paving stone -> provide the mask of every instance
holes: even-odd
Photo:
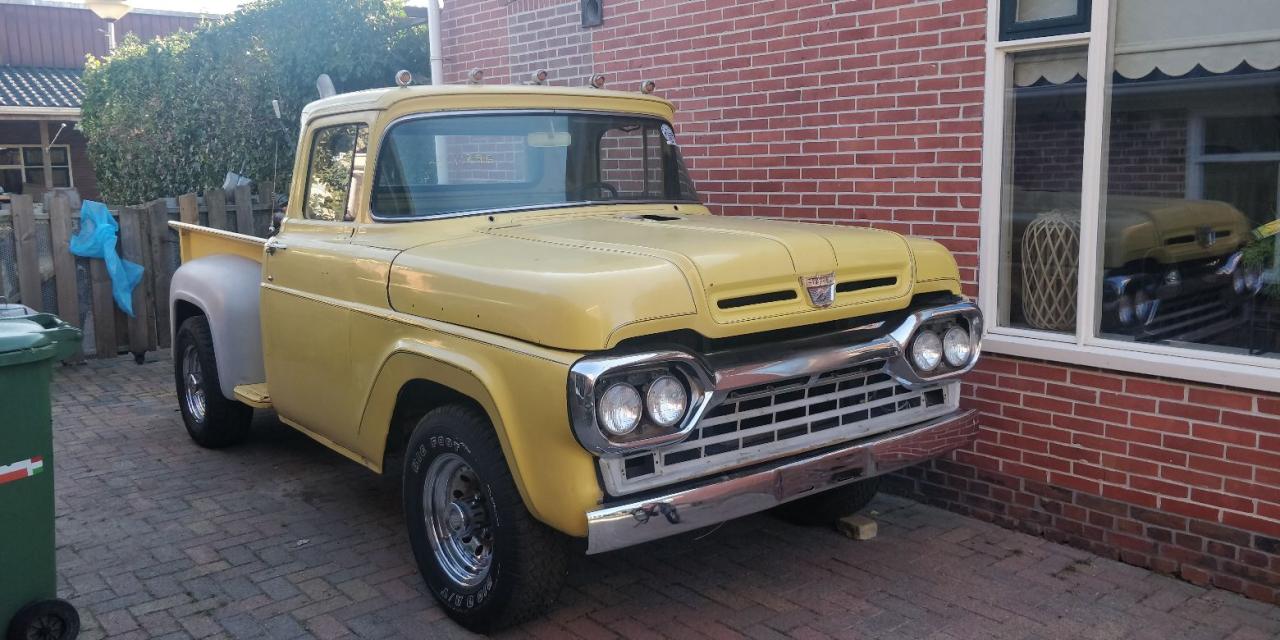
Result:
[[[201,449],[188,441],[175,408],[170,357],[162,352],[138,367],[128,357],[57,369],[53,383],[61,594],[81,608],[83,640],[185,638],[475,638],[448,619],[425,591],[404,534],[397,484],[374,475],[259,412],[250,442],[221,452]],[[758,515],[708,530],[609,554],[572,559],[567,589],[545,617],[499,635],[503,638],[702,638],[1045,639],[1132,638],[1242,640],[1280,636],[1280,608],[1217,590],[1209,590],[894,496],[875,499],[868,512],[880,529],[875,540],[852,542],[832,529],[796,527]]]

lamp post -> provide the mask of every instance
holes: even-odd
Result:
[[[116,46],[115,31],[115,22],[124,17],[131,9],[128,0],[86,0],[85,6],[101,19],[107,22],[108,53],[113,52]]]
[[[442,5],[435,0],[428,0],[428,22],[429,54],[432,86],[444,84],[441,18]]]

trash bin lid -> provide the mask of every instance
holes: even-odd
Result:
[[[0,319],[0,366],[17,364],[51,357],[54,353],[54,342],[46,333],[46,327],[36,322],[23,318]]]

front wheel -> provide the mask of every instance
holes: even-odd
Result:
[[[404,507],[410,541],[419,569],[429,589],[450,617],[469,630],[483,633],[503,628],[543,614],[557,596],[565,578],[569,550],[566,538],[533,518],[525,508],[506,463],[494,429],[485,416],[471,406],[451,405],[432,410],[418,423],[407,446],[403,476]]]
[[[808,526],[831,525],[843,517],[854,514],[867,506],[878,492],[881,477],[874,477],[825,491],[774,507],[770,513],[785,521],[799,525]]]

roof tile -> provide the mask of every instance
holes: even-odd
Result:
[[[63,108],[81,108],[84,91],[79,70],[39,67],[0,66],[0,107]]]

